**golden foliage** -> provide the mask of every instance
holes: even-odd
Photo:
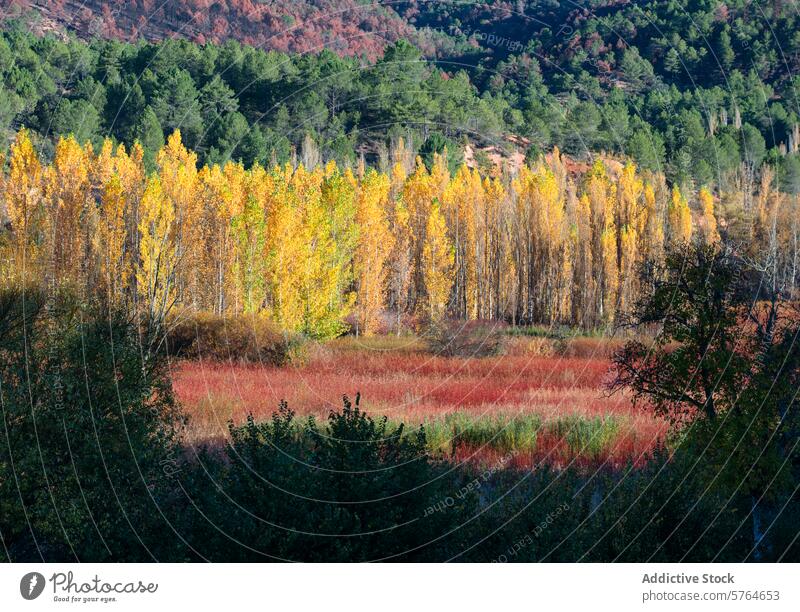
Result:
[[[454,249],[447,235],[447,230],[445,220],[438,202],[434,202],[431,206],[426,227],[426,236],[422,251],[422,273],[426,294],[427,313],[433,321],[440,320],[445,313],[453,281]]]
[[[388,177],[371,170],[363,178],[359,187],[357,199],[356,227],[358,228],[358,241],[354,256],[354,266],[357,289],[356,315],[357,319],[357,332],[368,336],[374,333],[381,313],[385,307],[385,287],[388,274],[388,259],[394,247],[394,237],[390,231],[387,209],[390,187],[390,182]]]
[[[12,145],[6,171],[0,177],[2,280],[6,284],[27,277],[72,283],[90,298],[98,296],[163,321],[173,306],[217,315],[247,313],[271,319],[284,330],[326,338],[345,331],[345,320],[353,313],[357,334],[374,334],[384,313],[421,313],[430,318],[506,319],[517,322],[571,323],[590,327],[612,323],[620,309],[628,309],[640,292],[637,270],[641,263],[661,258],[665,240],[684,241],[692,238],[692,216],[688,203],[677,187],[669,193],[662,175],[640,174],[632,163],[621,167],[598,160],[581,176],[569,171],[557,150],[511,176],[482,177],[478,170],[461,167],[451,177],[443,155],[435,155],[430,171],[400,139],[386,159],[387,174],[361,166],[355,173],[334,163],[245,168],[237,162],[198,168],[196,155],[185,147],[176,131],[156,157],[156,171],[146,175],[141,146],[125,149],[106,140],[97,152],[66,137],[56,147],[52,163],[42,166],[27,132],[22,129]],[[800,234],[797,202],[769,192],[759,198],[757,231],[771,245]],[[719,241],[713,196],[706,190],[699,191],[699,235],[706,241]]]

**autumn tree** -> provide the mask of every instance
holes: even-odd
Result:
[[[131,270],[129,265],[130,259],[125,249],[127,236],[126,219],[126,199],[120,178],[116,174],[111,176],[103,188],[100,205],[100,217],[94,239],[94,247],[98,260],[98,288],[111,307],[119,306],[124,302],[128,287]]]
[[[45,248],[48,253],[48,267],[54,278],[70,283],[85,290],[86,271],[84,267],[88,259],[95,218],[93,214],[94,203],[90,202],[91,186],[89,175],[92,164],[91,148],[83,149],[73,137],[60,139],[56,147],[53,162],[45,171],[45,195],[48,221],[47,242]]]
[[[619,278],[617,228],[615,211],[616,201],[616,187],[611,181],[602,160],[597,159],[585,178],[585,192],[588,198],[592,229],[592,254],[593,272],[596,280],[597,290],[596,300],[597,306],[595,324],[612,322],[616,309]]]
[[[443,210],[449,231],[449,236],[454,248],[454,298],[455,314],[462,318],[473,319],[478,316],[478,270],[480,266],[476,218],[483,216],[484,199],[483,184],[480,176],[476,170],[469,170],[466,166],[462,166],[449,183],[444,193]]]
[[[553,321],[563,313],[565,283],[562,274],[564,267],[564,250],[566,245],[565,204],[562,196],[563,191],[551,169],[540,163],[533,169],[523,168],[513,184],[517,203],[516,218],[518,246],[516,250],[518,267],[520,317],[528,321]]]
[[[269,219],[265,244],[267,289],[269,298],[269,309],[273,320],[286,329],[299,329],[302,325],[302,314],[298,294],[300,287],[300,267],[303,263],[303,250],[302,237],[299,230],[301,217],[297,195],[291,185],[293,170],[290,164],[274,168],[270,172],[271,187],[266,205],[266,214]]]
[[[668,219],[669,239],[672,244],[688,244],[692,237],[692,224],[691,213],[687,200],[676,184],[672,190],[672,194],[668,209]]]
[[[646,209],[642,202],[644,189],[643,181],[636,173],[636,167],[631,163],[627,163],[620,175],[617,182],[617,212],[618,242],[617,247],[619,266],[619,292],[618,307],[624,311],[633,301],[637,293],[637,271],[644,259],[643,254],[643,234],[645,230],[646,216]]]
[[[240,179],[237,196],[241,198],[241,206],[236,206],[237,214],[230,219],[236,253],[235,272],[242,301],[242,310],[246,313],[258,312],[264,305],[266,271],[264,267],[265,260],[264,253],[266,242],[266,218],[260,192],[266,179],[265,172],[258,165],[246,176],[242,167],[238,166],[229,173],[233,181]]]
[[[427,315],[434,321],[440,320],[446,313],[450,293],[453,282],[452,277],[454,262],[454,250],[448,238],[445,220],[438,202],[434,202],[430,209],[426,230],[426,236],[422,251],[422,274],[424,281]]]
[[[168,200],[174,216],[171,222],[172,240],[175,251],[176,273],[174,281],[177,299],[186,304],[194,303],[198,295],[200,253],[202,249],[200,225],[201,215],[196,153],[189,151],[181,141],[181,132],[177,129],[168,139],[166,144],[159,152],[156,158],[160,186],[163,196]]]
[[[394,247],[394,237],[391,233],[387,213],[390,184],[388,177],[371,170],[363,178],[358,189],[356,223],[359,233],[354,258],[354,265],[357,288],[356,314],[357,318],[357,333],[371,335],[376,329],[379,317],[385,306],[385,298],[386,282],[389,270],[389,257]]]
[[[709,244],[715,244],[719,242],[720,238],[717,228],[717,222],[714,210],[714,202],[712,194],[705,188],[701,188],[698,194],[701,216],[701,229],[703,240]]]
[[[163,192],[160,179],[157,175],[153,175],[148,180],[140,205],[138,230],[139,234],[139,259],[136,274],[139,306],[146,319],[148,333],[147,338],[148,343],[156,342],[165,320],[176,303],[176,277],[178,270],[178,256],[176,251],[173,225],[175,218],[174,203]]]
[[[18,133],[10,151],[8,175],[2,185],[9,234],[6,238],[4,261],[3,280],[8,283],[33,280],[43,272],[41,258],[40,245],[49,220],[42,205],[43,186],[43,169],[26,129],[22,129]]]
[[[51,163],[42,166],[24,129],[17,135],[0,187],[4,207],[0,241],[3,257],[3,283],[14,284],[26,276],[74,286],[88,299],[105,299],[113,306],[135,307],[158,327],[175,305],[188,312],[251,313],[270,318],[284,330],[327,339],[345,331],[347,318],[354,313],[357,333],[374,333],[381,311],[394,311],[398,333],[403,315],[417,312],[435,320],[449,314],[465,319],[487,318],[529,323],[565,323],[590,328],[611,324],[655,286],[656,277],[636,274],[643,267],[657,268],[665,249],[694,242],[723,246],[717,219],[724,220],[725,234],[745,242],[748,261],[768,274],[776,289],[796,291],[800,245],[800,199],[778,191],[772,171],[763,168],[752,215],[748,217],[735,190],[715,197],[705,188],[697,193],[697,233],[689,203],[677,186],[669,187],[663,175],[598,158],[586,172],[574,172],[557,149],[512,173],[485,178],[478,169],[462,166],[451,176],[443,153],[434,153],[429,170],[400,139],[393,146],[388,174],[368,169],[362,160],[355,172],[335,164],[251,166],[231,162],[197,168],[197,155],[185,147],[177,130],[157,153],[152,173],[146,175],[143,148],[136,144],[128,151],[106,139],[97,153],[68,136],[58,141]]]

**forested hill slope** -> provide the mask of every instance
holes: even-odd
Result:
[[[685,186],[712,186],[756,178],[754,172],[765,162],[773,166],[782,190],[800,191],[800,20],[797,3],[774,0],[645,0],[634,2],[604,0],[488,2],[317,0],[148,0],[96,2],[92,0],[0,0],[4,25],[0,53],[0,152],[20,127],[27,126],[40,135],[45,156],[60,135],[74,133],[79,140],[100,142],[106,134],[128,145],[138,138],[152,154],[177,126],[203,162],[241,160],[246,164],[287,160],[311,141],[325,158],[353,165],[362,154],[373,164],[400,135],[428,160],[432,151],[463,152],[466,138],[487,150],[491,145],[507,156],[527,154],[529,159],[556,146],[573,158],[585,161],[598,151],[632,158],[643,168],[665,172],[670,180]]]
[[[797,2],[778,0],[569,0],[301,0],[0,0],[3,15],[22,16],[36,31],[72,31],[83,38],[102,37],[130,41],[142,38],[153,42],[178,36],[200,43],[234,40],[268,50],[307,52],[326,48],[344,56],[379,57],[387,44],[405,38],[421,49],[428,58],[460,58],[476,64],[488,65],[524,53],[537,57],[545,70],[561,71],[577,77],[585,73],[603,77],[609,82],[634,67],[632,57],[623,62],[625,49],[635,49],[639,57],[649,62],[654,74],[683,86],[697,82],[723,84],[730,70],[755,71],[766,81],[782,81],[800,69],[800,20]]]
[[[96,36],[131,41],[141,38],[151,41],[157,41],[178,36],[200,43],[233,40],[267,49],[304,53],[328,48],[342,55],[364,55],[373,59],[381,54],[386,43],[403,38],[415,39],[415,29],[389,7],[352,0],[293,0],[273,1],[243,0],[110,0],[23,0],[12,2],[19,15],[36,15],[35,27],[42,31],[52,30],[71,31],[84,38]]]

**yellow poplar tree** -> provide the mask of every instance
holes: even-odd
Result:
[[[358,210],[357,195],[358,180],[348,168],[341,173],[332,160],[325,167],[325,174],[321,187],[321,204],[327,212],[327,219],[334,248],[333,258],[330,264],[337,275],[336,282],[337,290],[331,297],[334,303],[341,301],[341,315],[345,317],[355,300],[355,295],[348,292],[353,280],[353,259],[359,235],[359,228],[356,222],[357,208]]]
[[[135,296],[139,294],[137,277],[135,272],[138,267],[140,250],[139,235],[140,205],[147,184],[144,165],[144,151],[139,144],[135,143],[128,154],[123,145],[119,145],[114,156],[114,172],[119,179],[125,202],[125,231],[126,237],[124,250],[126,262],[125,267],[128,271],[128,295]]]
[[[643,193],[644,201],[644,215],[645,219],[643,224],[642,247],[645,256],[650,260],[656,260],[660,259],[663,253],[664,238],[664,231],[663,216],[659,210],[654,188],[652,184],[649,182],[645,184]]]
[[[202,250],[200,229],[201,211],[198,186],[197,155],[193,152],[188,151],[181,141],[181,132],[177,129],[168,139],[166,145],[158,152],[156,159],[161,189],[164,196],[170,200],[174,215],[174,239],[175,255],[178,265],[175,286],[177,296],[182,302],[194,304],[198,293],[199,276],[201,272],[199,265]]]
[[[472,320],[477,317],[478,297],[478,267],[480,266],[476,232],[476,216],[482,214],[484,196],[482,182],[478,172],[462,166],[449,183],[444,193],[443,209],[455,255],[455,306],[459,316]]]
[[[4,263],[3,281],[10,283],[34,279],[40,271],[38,267],[39,244],[45,228],[46,218],[42,205],[43,181],[43,170],[26,129],[21,129],[11,147],[9,163],[9,174],[3,185],[2,198],[5,204],[11,234]]]
[[[487,295],[480,317],[497,318],[516,312],[513,302],[516,291],[514,284],[516,276],[516,267],[512,249],[510,245],[512,230],[509,220],[512,215],[506,214],[509,207],[508,195],[502,181],[497,178],[491,179],[485,178],[484,182],[485,200],[485,236],[484,240]]]
[[[717,227],[717,223],[714,211],[714,202],[712,194],[706,188],[701,188],[698,195],[702,216],[702,232],[704,241],[708,244],[715,244],[719,242],[720,238]]]
[[[0,174],[0,248],[3,285],[24,279],[71,282],[91,295],[109,296],[112,307],[133,303],[159,325],[175,302],[197,311],[265,313],[286,329],[325,339],[340,333],[354,306],[359,335],[374,333],[381,311],[395,309],[399,325],[401,314],[419,309],[434,320],[450,313],[465,318],[518,318],[530,321],[567,321],[589,327],[612,322],[618,308],[627,309],[640,291],[637,264],[662,259],[665,239],[677,245],[693,238],[692,210],[678,187],[668,188],[664,175],[598,159],[583,176],[579,191],[557,149],[515,175],[490,178],[463,166],[451,178],[443,155],[435,155],[430,171],[418,158],[414,168],[411,150],[401,141],[392,147],[392,169],[383,174],[360,165],[356,174],[335,164],[245,169],[240,163],[197,168],[197,156],[184,147],[176,131],[157,155],[157,172],[146,177],[142,149],[137,143],[128,151],[107,139],[97,153],[69,137],[57,142],[52,164],[42,166],[26,131],[21,129],[12,145],[6,170]],[[762,258],[776,284],[794,292],[800,227],[800,201],[778,191],[768,167],[754,193],[756,208],[752,226],[746,226],[741,189],[718,195],[732,234],[750,239],[748,255]],[[697,194],[698,238],[709,244],[720,242],[713,195],[704,187]]]
[[[62,281],[67,280],[80,285],[86,279],[82,267],[89,257],[88,247],[94,234],[89,202],[91,195],[91,184],[89,178],[89,171],[91,167],[91,153],[81,147],[73,137],[60,138],[56,146],[52,165],[46,171],[46,178],[45,196],[48,203],[48,213],[49,221],[47,245],[51,272],[56,280]]]
[[[634,163],[628,162],[621,172],[617,182],[617,211],[619,278],[619,307],[624,311],[632,301],[637,287],[636,279],[638,266],[642,259],[639,249],[640,237],[646,218],[645,208],[642,204],[644,188],[643,182],[636,173],[636,169]]]
[[[301,288],[301,275],[306,246],[301,242],[304,238],[301,232],[301,213],[297,195],[291,187],[290,183],[293,171],[290,164],[284,166],[273,168],[270,174],[272,186],[267,203],[266,215],[269,220],[266,230],[266,269],[269,304],[273,319],[285,329],[297,330],[302,327],[303,318],[302,305],[299,295]]]
[[[126,223],[125,212],[126,202],[121,181],[117,175],[112,175],[104,186],[100,203],[100,218],[94,240],[94,249],[97,254],[99,268],[98,275],[98,285],[112,307],[123,303],[128,286],[130,270],[126,261]]]
[[[264,203],[266,199],[265,189],[269,189],[270,184],[265,171],[257,164],[247,175],[239,164],[237,169],[230,172],[231,175],[237,174],[242,176],[243,183],[240,187],[244,191],[238,195],[243,199],[241,206],[231,221],[237,255],[235,265],[235,271],[242,302],[242,308],[245,313],[258,312],[262,307],[265,297],[265,286],[266,276],[264,267],[265,261],[264,252],[266,244],[266,224]]]
[[[614,319],[619,277],[618,272],[618,245],[615,210],[616,206],[616,186],[610,181],[603,162],[597,159],[586,177],[586,194],[589,198],[592,220],[592,257],[597,289],[597,308],[595,314],[595,323],[608,323]]]
[[[561,196],[562,191],[552,170],[540,162],[532,169],[523,167],[518,178],[513,184],[517,195],[518,239],[520,243],[518,248],[520,269],[521,301],[524,307],[520,314],[528,320],[551,321],[558,315],[562,301],[562,289],[566,287],[562,280],[564,239],[566,235],[564,202]]]
[[[292,185],[297,194],[300,207],[300,244],[306,247],[302,259],[299,296],[302,309],[302,323],[299,331],[320,338],[336,337],[344,328],[343,321],[352,307],[354,295],[342,295],[343,279],[347,277],[350,261],[342,257],[337,241],[337,237],[345,243],[347,238],[336,233],[343,228],[337,223],[339,207],[349,207],[349,203],[339,200],[339,193],[327,193],[323,196],[323,171],[318,168],[311,172],[306,172],[301,165],[292,177]],[[347,190],[351,198],[353,194],[344,181],[337,181],[332,190]]]
[[[198,176],[202,211],[201,234],[202,246],[200,268],[202,272],[200,277],[202,301],[204,307],[220,315],[230,309],[237,309],[240,303],[235,274],[237,255],[237,250],[233,228],[233,221],[241,212],[243,197],[243,174],[241,166],[228,162],[223,169],[218,165],[202,168]]]
[[[403,191],[402,199],[407,212],[410,230],[412,262],[411,268],[413,272],[412,288],[413,292],[412,302],[416,301],[424,292],[424,278],[422,262],[422,252],[426,237],[426,231],[432,205],[437,193],[437,187],[421,158],[417,158],[417,164],[415,172],[406,180]]]
[[[678,187],[674,186],[672,191],[672,195],[668,210],[668,217],[670,233],[670,240],[674,243],[686,243],[690,242],[692,235],[692,224],[691,213],[686,199],[681,193]]]
[[[403,312],[407,310],[409,302],[409,291],[414,274],[412,249],[413,241],[411,231],[409,213],[402,200],[397,200],[394,204],[390,222],[391,234],[393,238],[393,248],[389,257],[389,289],[392,300],[392,304],[396,311],[397,334],[400,333],[400,319]]]
[[[158,175],[153,175],[148,181],[140,203],[139,232],[139,264],[136,275],[141,307],[148,315],[152,325],[158,329],[175,303],[175,281],[177,270],[177,258],[174,240],[174,227],[175,213],[173,201],[164,195]]]
[[[422,251],[422,269],[427,302],[427,308],[430,318],[435,321],[441,319],[446,313],[447,305],[453,283],[452,279],[454,263],[454,250],[448,238],[446,224],[438,202],[434,202],[430,209],[426,230],[425,242]]]
[[[573,251],[575,255],[573,268],[575,296],[573,300],[573,320],[579,324],[587,327],[593,323],[593,313],[596,290],[596,278],[594,274],[594,267],[592,243],[592,212],[588,195],[584,194],[576,202],[574,228],[571,235],[573,244]]]
[[[356,310],[358,326],[357,332],[369,336],[376,330],[379,317],[385,306],[384,292],[388,270],[388,258],[394,246],[394,238],[391,232],[386,214],[390,185],[388,177],[371,170],[364,177],[359,186],[356,224],[359,230],[359,235],[354,257],[354,264],[357,287],[357,301]]]

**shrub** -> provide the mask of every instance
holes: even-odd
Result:
[[[232,315],[223,317],[215,315],[198,313],[179,317],[169,324],[166,341],[168,353],[175,357],[191,359],[201,359],[213,361],[235,361],[280,366],[289,362],[299,343],[298,338],[283,333],[270,321],[259,315]]]
[[[245,426],[231,429],[231,441],[226,460],[214,478],[220,485],[219,490],[208,486],[207,478],[199,477],[190,493],[198,502],[197,524],[216,527],[193,529],[193,544],[206,556],[217,561],[245,561],[279,559],[313,561],[442,560],[460,546],[460,534],[436,540],[464,521],[463,513],[474,508],[461,499],[445,512],[428,512],[433,505],[458,491],[462,478],[428,456],[424,429],[408,432],[402,425],[390,426],[386,419],[374,420],[359,409],[358,396],[353,404],[345,397],[342,410],[332,411],[323,426],[311,418],[299,422],[284,402],[268,422],[256,423],[251,417]]]
[[[449,357],[472,357],[476,358],[492,356],[500,354],[503,349],[503,325],[495,322],[471,321],[445,320],[431,322],[425,332],[425,337],[429,351],[434,354]]]
[[[0,431],[0,531],[7,561],[144,561],[169,554],[165,548],[174,542],[159,510],[173,496],[175,483],[168,476],[166,467],[175,464],[182,453],[177,441],[182,418],[173,400],[161,359],[141,355],[137,328],[120,315],[102,316],[83,309],[68,295],[48,300],[41,291],[7,291],[0,296],[0,375],[4,424]]]
[[[610,359],[624,344],[624,340],[607,337],[575,337],[563,341],[558,344],[556,348],[556,352],[564,357]]]

